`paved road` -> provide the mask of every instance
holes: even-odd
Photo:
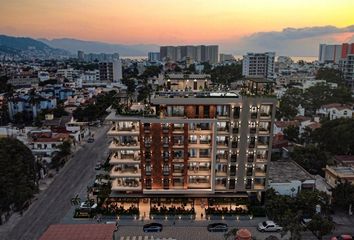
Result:
[[[96,130],[95,137],[95,142],[86,144],[74,154],[74,157],[70,160],[56,177],[52,184],[42,193],[38,196],[38,200],[34,201],[22,218],[12,230],[4,239],[13,240],[33,240],[38,239],[45,230],[52,224],[59,223],[60,221],[71,207],[70,199],[78,193],[85,189],[89,181],[93,179],[95,175],[94,167],[97,161],[101,160],[105,157],[104,154],[107,150],[108,144],[108,140],[105,136],[109,126],[104,126]]]

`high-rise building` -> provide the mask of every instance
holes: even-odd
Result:
[[[351,90],[353,93],[354,91],[354,44],[352,44],[352,54],[347,54],[346,58],[340,61],[340,68],[342,72],[344,80],[345,80],[347,85]]]
[[[148,60],[149,62],[153,62],[160,61],[160,52],[149,52],[148,55]]]
[[[99,71],[100,79],[101,81],[120,82],[122,79],[122,64],[121,60],[118,59],[111,62],[100,62],[99,65]]]
[[[243,76],[248,77],[255,77],[259,78],[259,77],[268,79],[269,80],[273,80],[275,76],[274,75],[275,68],[274,64],[275,58],[275,52],[268,52],[264,53],[246,53],[248,54],[243,56],[243,68],[242,72]]]
[[[218,45],[212,45],[204,46],[206,45],[193,46],[189,45],[187,46],[161,46],[160,49],[160,56],[161,60],[182,61],[189,59],[199,62],[208,62],[211,64],[216,64],[218,61]]]
[[[208,198],[225,198],[246,197],[260,198],[267,187],[267,170],[271,154],[273,124],[276,106],[276,100],[272,98],[243,97],[229,93],[210,93],[186,97],[184,92],[172,92],[169,96],[163,95],[156,97],[151,100],[157,114],[151,117],[151,114],[138,116],[120,115],[113,112],[107,117],[106,121],[111,122],[112,126],[108,133],[113,139],[109,147],[110,153],[110,163],[112,167],[110,174],[112,181],[111,196],[146,199],[156,198],[170,199],[175,198],[192,200],[193,204],[203,202],[208,205]]]
[[[85,56],[84,52],[79,50],[78,53],[78,60],[80,61],[84,61],[85,57]]]
[[[319,62],[322,63],[333,63],[338,64],[341,58],[342,54],[342,45],[334,45],[320,44],[319,53]]]

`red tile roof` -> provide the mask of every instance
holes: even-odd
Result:
[[[115,224],[56,224],[50,226],[38,240],[112,240],[113,232],[116,228]]]
[[[295,121],[275,121],[275,125],[279,128],[285,128],[291,126],[298,126],[298,123]]]
[[[336,108],[337,110],[341,110],[348,109],[352,110],[354,108],[350,105],[337,103],[330,103],[332,104],[323,105],[322,108],[330,109],[331,108]]]

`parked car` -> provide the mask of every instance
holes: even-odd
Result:
[[[353,236],[347,234],[343,234],[335,237],[332,237],[331,240],[353,240]]]
[[[265,221],[260,223],[259,222],[257,229],[261,232],[278,232],[282,230],[283,228],[278,225],[272,221]]]
[[[149,224],[145,224],[143,227],[143,231],[146,232],[161,232],[163,228],[162,224],[158,223],[151,223]]]
[[[207,230],[210,232],[227,232],[228,230],[228,225],[224,223],[212,223],[207,226]]]
[[[102,168],[102,164],[101,163],[97,163],[95,167],[95,170],[100,170]]]
[[[87,141],[87,143],[93,143],[94,142],[94,138],[89,138]]]

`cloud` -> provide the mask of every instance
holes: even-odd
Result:
[[[333,26],[320,26],[300,28],[285,28],[281,31],[259,32],[243,37],[235,41],[226,41],[223,45],[225,49],[237,54],[243,54],[248,51],[275,51],[279,55],[308,56],[318,56],[319,43],[327,43],[331,44],[336,43],[340,43],[338,36],[348,33],[350,37],[344,40],[349,40],[354,38],[354,24],[346,27],[340,28]]]

